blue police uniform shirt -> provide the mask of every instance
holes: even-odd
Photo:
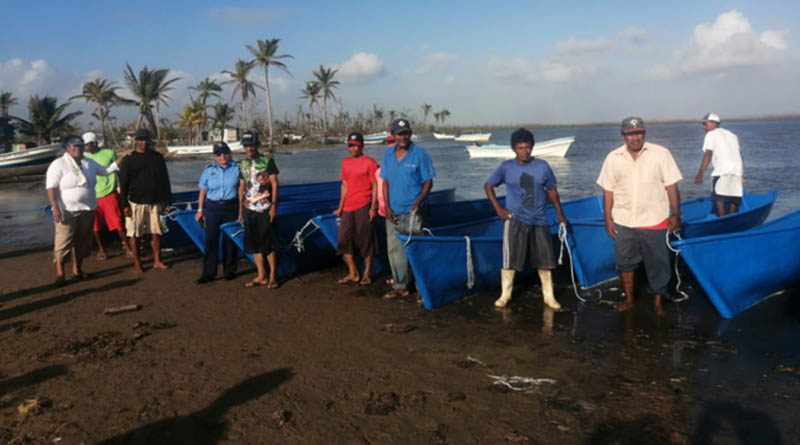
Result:
[[[435,178],[435,171],[431,160],[428,154],[423,148],[411,143],[407,152],[402,160],[398,162],[395,153],[395,146],[388,148],[383,155],[380,176],[389,182],[389,204],[393,212],[397,215],[409,213],[421,192],[425,181]]]
[[[502,162],[486,181],[491,187],[496,187],[502,184],[506,184],[506,209],[512,213],[514,219],[530,225],[548,225],[546,214],[547,196],[546,190],[556,188],[556,178],[548,163],[539,159],[533,159],[529,164],[521,164],[514,159]]]
[[[238,163],[230,161],[223,170],[217,162],[207,167],[202,173],[198,185],[202,189],[207,189],[206,199],[213,201],[224,201],[238,198],[239,178],[240,175]]]

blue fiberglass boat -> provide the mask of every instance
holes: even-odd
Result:
[[[490,218],[495,215],[495,210],[488,199],[479,199],[445,202],[433,205],[426,229],[433,230],[438,227]],[[338,241],[339,219],[335,214],[326,214],[313,217],[313,223],[322,233],[335,250]],[[376,276],[389,271],[386,252],[382,251],[373,261],[372,275]],[[376,232],[379,246],[386,246],[385,221],[382,217],[376,225]],[[505,197],[501,196],[497,198],[501,205],[505,205]],[[359,267],[363,269],[363,264]]]
[[[581,286],[585,288],[594,286],[616,278],[618,274],[615,265],[613,240],[606,234],[602,208],[596,216],[571,218],[567,215],[570,225],[567,238],[572,252],[573,266],[576,278]],[[777,197],[777,190],[772,190],[764,194],[745,193],[738,213],[719,217],[712,213],[712,204],[709,197],[686,201],[681,203],[682,222],[681,237],[685,239],[717,234],[735,232],[749,229],[757,226],[766,220]],[[602,198],[598,197],[598,201],[602,206]]]
[[[748,308],[776,293],[800,282],[800,210],[745,231],[673,241],[672,246],[680,251],[680,256],[686,263],[710,300],[722,317],[731,319]]]
[[[326,201],[314,201],[310,203],[298,203],[294,206],[288,206],[284,203],[278,205],[278,269],[276,273],[279,278],[284,278],[300,273],[304,273],[335,264],[336,260],[335,250],[320,231],[311,232],[303,240],[302,249],[297,249],[293,242],[297,234],[311,218],[318,215],[329,214],[338,207],[339,198]],[[242,224],[238,221],[224,224],[220,227],[226,235],[232,239],[239,249],[243,251],[244,236]],[[445,189],[431,192],[429,199],[431,205],[453,201],[455,196],[455,189]],[[246,254],[248,258],[253,261],[252,255]],[[202,252],[204,244],[198,244]],[[196,230],[201,230],[195,221]]]
[[[503,222],[496,218],[478,222],[441,227],[433,231],[434,236],[425,237],[415,236],[405,247],[426,309],[436,308],[481,289],[496,288],[499,284],[502,261],[502,234]],[[571,250],[576,276],[582,287],[589,287],[617,277],[615,268],[613,242],[606,234],[603,220],[602,197],[594,196],[562,203],[563,212],[570,223],[567,238]],[[692,236],[699,236],[704,233],[717,233],[747,229],[758,225],[767,217],[777,195],[776,190],[765,194],[746,194],[739,213],[719,218],[710,213],[711,203],[707,198],[688,201],[681,204],[684,228],[682,233]],[[557,244],[558,227],[553,208],[548,205],[547,212],[550,229]],[[409,237],[399,235],[405,244]]]

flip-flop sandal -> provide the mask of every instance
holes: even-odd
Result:
[[[372,283],[372,281],[369,277],[365,277],[360,280],[360,284],[363,285],[368,285]]]
[[[268,284],[265,286],[269,289],[275,289],[279,288],[279,283],[275,281],[273,281]]]
[[[347,277],[344,277],[338,280],[337,281],[338,284],[347,284],[352,282],[354,283],[358,282],[357,278],[356,280],[351,279],[348,275]]]
[[[251,281],[244,284],[244,287],[250,287],[263,286],[267,286],[268,283],[254,280]]]
[[[108,258],[106,253],[98,253],[97,256],[97,260],[100,261],[104,261]]]
[[[394,284],[394,282],[393,278],[389,278],[385,280],[385,284],[390,286]]]

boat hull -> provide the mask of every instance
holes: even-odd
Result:
[[[0,174],[7,175],[15,169],[26,167],[40,166],[45,165],[44,170],[46,170],[46,164],[48,164],[58,156],[62,148],[61,144],[54,144],[46,146],[34,148],[17,152],[13,152],[0,154]]]
[[[563,158],[574,141],[574,137],[561,138],[545,141],[535,144],[531,155],[535,157],[558,157]],[[472,145],[466,147],[470,158],[488,158],[511,159],[515,157],[514,151],[507,145],[499,145],[494,144],[482,146]]]
[[[434,138],[438,140],[455,139],[456,136],[455,135],[443,134],[436,133],[434,132],[433,134]]]
[[[465,134],[455,137],[454,140],[458,142],[488,142],[491,136],[491,133],[477,133],[473,134]]]
[[[800,210],[746,231],[681,240],[671,242],[673,247],[680,250],[679,256],[687,265],[709,299],[722,317],[731,318],[778,292],[800,283],[800,256],[798,250],[800,243]]]

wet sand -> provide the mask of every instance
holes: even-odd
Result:
[[[607,304],[579,305],[568,286],[558,286],[557,297],[570,311],[544,313],[537,280],[519,282],[509,310],[493,310],[494,294],[478,294],[433,312],[424,311],[412,299],[385,301],[379,298],[387,289],[381,280],[367,287],[335,284],[346,268],[334,268],[289,279],[278,290],[242,287],[255,270],[243,260],[238,279],[196,286],[201,264],[194,248],[165,254],[170,270],[132,274],[130,262],[116,249],[109,261],[86,260],[90,279],[53,288],[49,245],[0,249],[0,443],[183,443],[202,444],[225,443],[454,443],[589,443],[800,443],[796,414],[800,409],[800,363],[796,343],[800,313],[797,292],[773,299],[730,323],[716,317],[701,296],[681,306],[667,304],[667,318],[655,317],[648,298],[641,298],[635,310],[620,315]],[[104,316],[104,308],[140,304],[136,311]],[[612,289],[603,298],[620,299]]]

